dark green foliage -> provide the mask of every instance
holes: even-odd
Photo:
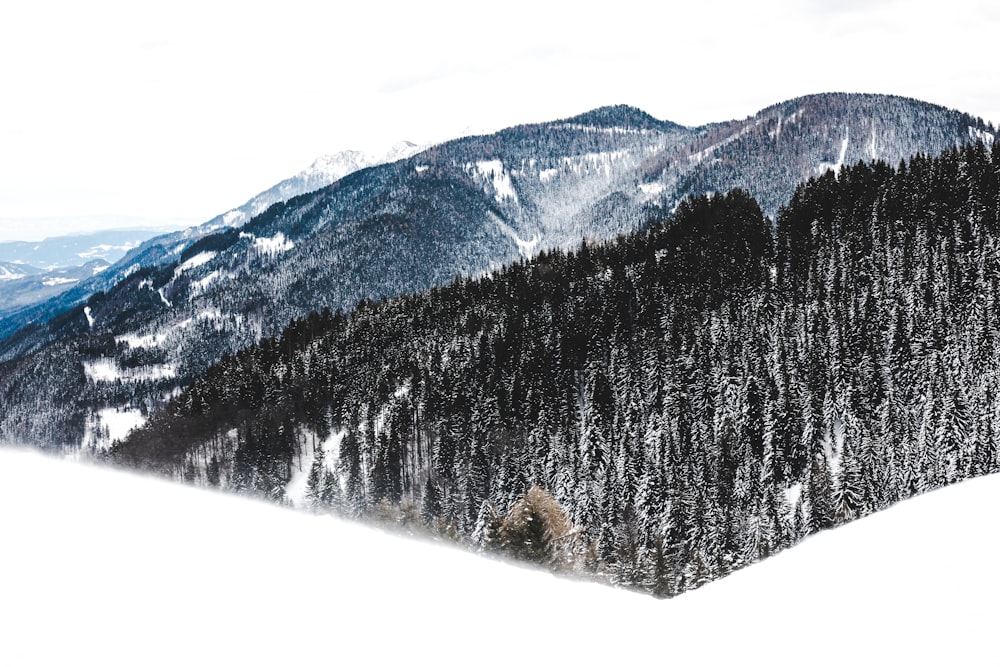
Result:
[[[690,293],[696,307],[714,307],[740,289],[759,287],[763,282],[771,265],[772,243],[770,226],[764,218],[756,201],[744,190],[735,190],[726,195],[701,196],[687,199],[680,204],[668,229],[666,247],[670,249],[664,258],[661,270],[672,276],[674,288]],[[706,302],[709,298],[718,302]]]

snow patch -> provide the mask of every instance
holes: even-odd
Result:
[[[974,141],[982,140],[984,144],[990,145],[994,142],[995,138],[994,134],[969,125],[968,130],[970,138]]]
[[[123,343],[132,348],[149,348],[161,346],[167,339],[171,335],[190,326],[193,322],[208,319],[220,321],[223,319],[223,313],[217,308],[207,308],[196,315],[182,320],[163,330],[152,333],[140,335],[135,333],[122,335],[115,337],[116,343]]]
[[[49,279],[43,280],[42,284],[49,287],[79,282],[78,278],[55,277]]]
[[[101,256],[111,251],[120,251],[127,252],[139,246],[140,241],[130,241],[121,245],[101,244],[94,246],[88,250],[83,252],[77,253],[77,256],[85,260]]]
[[[517,232],[493,212],[489,212],[489,215],[501,230],[516,243],[520,254],[525,257],[530,257],[534,255],[542,239],[539,234],[534,235],[531,240],[525,240],[520,237]]]
[[[115,337],[116,343],[124,343],[130,348],[145,348],[158,347],[166,338],[166,333],[159,333],[155,334],[142,335],[132,334],[128,334]]]
[[[508,199],[518,204],[518,198],[509,175],[504,169],[503,161],[496,159],[495,160],[481,161],[475,163],[475,171],[482,177],[491,181],[495,199],[499,204]]]
[[[629,155],[628,151],[616,151],[592,153],[587,153],[573,157],[564,157],[563,162],[571,167],[574,172],[578,174],[582,173],[584,168],[591,169],[603,169],[609,176],[611,166]]]
[[[643,183],[639,185],[639,190],[648,195],[653,196],[661,194],[666,188],[665,184],[661,182],[655,182],[651,183]]]
[[[26,274],[14,272],[4,266],[0,265],[0,281],[6,281],[19,279],[25,277]]]
[[[419,174],[423,173],[429,169],[429,165],[416,165],[414,169],[417,174]]]
[[[220,270],[215,270],[204,277],[196,281],[191,284],[191,291],[189,295],[189,299],[192,299],[206,290],[210,284],[218,279],[222,274]]]
[[[695,165],[700,163],[709,157],[718,150],[746,135],[760,124],[762,120],[758,120],[752,124],[747,124],[738,132],[723,139],[717,143],[708,146],[688,156],[689,164]]]
[[[84,313],[86,318],[88,322],[88,327],[93,328],[95,321],[95,319],[92,314],[91,308],[87,305],[84,309]]]
[[[236,226],[243,223],[246,217],[243,212],[236,210],[232,210],[222,215],[222,223],[226,226]]]
[[[173,364],[166,364],[142,366],[134,368],[123,369],[118,366],[115,360],[111,358],[103,357],[83,362],[85,376],[92,382],[113,382],[117,381],[126,382],[155,381],[176,378],[176,369]]]
[[[128,409],[106,408],[99,411],[98,415],[101,421],[107,428],[110,441],[122,440],[128,433],[144,424],[146,420],[139,409]]]
[[[550,181],[558,175],[559,171],[558,169],[551,168],[549,169],[545,169],[539,172],[539,181],[544,183]]]
[[[783,117],[779,112],[777,119],[776,129],[768,133],[770,137],[777,142],[780,137],[782,127]]]
[[[784,490],[785,499],[790,508],[794,509],[800,498],[802,493],[803,486],[801,482],[799,482]]]
[[[562,129],[566,129],[591,133],[614,135],[618,134],[645,135],[660,133],[658,130],[617,126],[608,127],[600,126],[586,125],[574,123],[565,123],[555,127]]]
[[[131,431],[143,425],[146,420],[140,410],[128,407],[122,408],[109,407],[97,411],[89,416],[81,444],[81,453],[92,455],[109,450],[113,442],[124,439]]]
[[[849,127],[845,127],[845,136],[841,143],[839,155],[836,163],[821,162],[817,170],[819,174],[823,174],[828,170],[832,170],[836,176],[843,166],[846,156],[847,150],[849,143]]]
[[[336,474],[340,445],[347,431],[340,431],[332,434],[316,448],[311,448],[304,453],[300,465],[293,467],[292,475],[285,487],[285,495],[295,508],[303,508],[307,506],[308,477],[318,451],[322,451],[324,456],[323,463],[329,474]],[[305,436],[311,440],[311,435]]]
[[[222,312],[217,308],[208,308],[201,311],[195,316],[194,320],[203,320],[207,319],[218,320],[222,318]],[[184,321],[183,325],[186,326],[191,321],[190,319]]]
[[[800,108],[793,113],[784,121],[787,123],[796,123],[801,115],[802,116],[804,112],[804,108]]]
[[[214,259],[217,253],[213,251],[205,251],[197,254],[180,264],[175,271],[175,278],[181,275],[183,272],[203,265]]]
[[[273,237],[265,238],[258,238],[254,239],[254,249],[259,253],[267,255],[275,255],[289,250],[294,247],[294,243],[290,240],[286,238],[282,232],[278,232]]]

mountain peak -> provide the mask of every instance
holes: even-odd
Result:
[[[606,128],[620,128],[630,130],[654,130],[661,131],[679,127],[673,123],[659,120],[638,108],[627,105],[619,104],[620,105],[604,106],[564,120],[564,123]]]
[[[967,122],[978,127],[986,127],[987,123],[966,113],[937,104],[909,97],[891,94],[869,93],[824,92],[804,95],[771,105],[757,112],[750,118],[762,118],[779,114],[794,114],[802,110],[810,111],[822,115],[852,115],[877,114],[883,116],[893,115],[898,117],[934,114],[959,115]]]
[[[398,160],[407,158],[421,151],[426,147],[416,143],[407,140],[403,140],[392,145],[388,151],[382,157],[372,160],[378,163],[390,163]]]
[[[355,150],[345,150],[332,154],[328,154],[317,157],[312,164],[304,173],[322,173],[334,175],[338,179],[347,173],[371,165],[371,160],[365,153]]]

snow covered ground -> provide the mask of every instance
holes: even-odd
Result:
[[[294,512],[243,499],[9,449],[0,450],[0,665],[310,665],[314,664],[445,665],[634,665],[1000,665],[1000,572],[997,567],[999,477],[976,480],[910,501],[882,514],[816,537],[777,557],[677,599],[664,601],[496,562],[447,547],[394,537],[359,525]]]

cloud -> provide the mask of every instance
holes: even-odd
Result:
[[[818,16],[836,14],[853,13],[859,11],[874,11],[900,4],[900,0],[838,0],[834,2],[827,0],[807,0],[800,4],[805,12]]]

